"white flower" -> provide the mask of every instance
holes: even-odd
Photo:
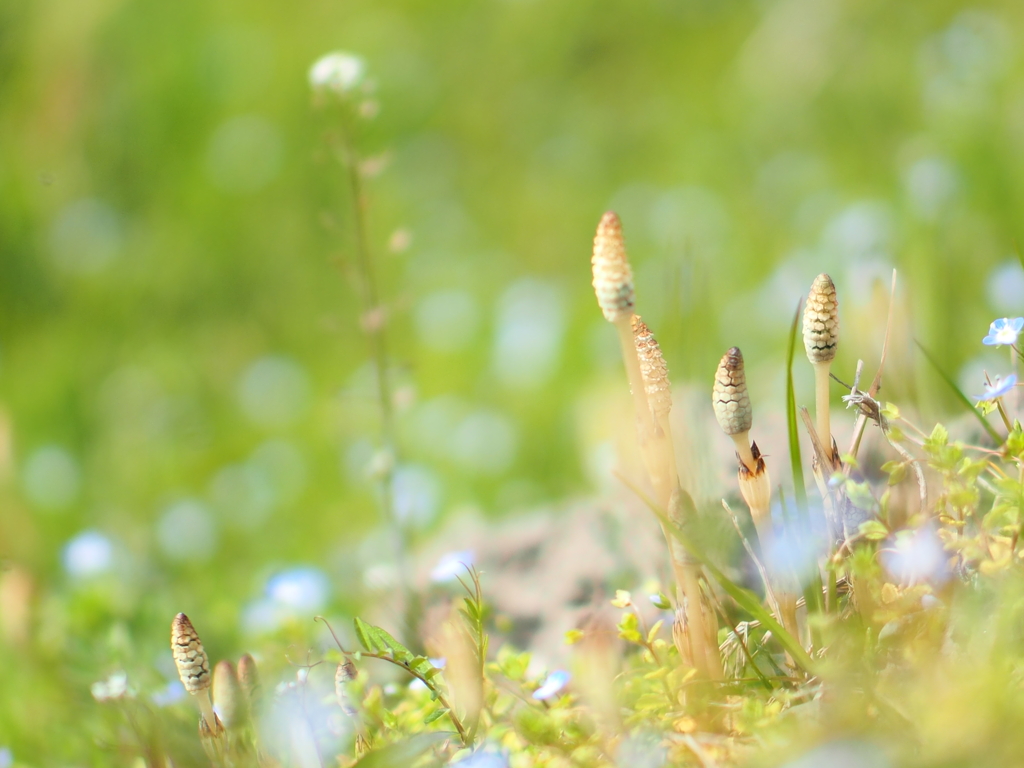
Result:
[[[134,696],[134,690],[128,686],[127,674],[121,670],[110,675],[107,680],[93,683],[90,688],[91,693],[95,700],[99,702],[126,697],[130,698]]]
[[[358,86],[363,79],[365,72],[365,63],[363,59],[353,54],[341,51],[337,51],[326,55],[317,60],[309,71],[309,82],[314,91],[329,91],[339,95],[344,95]]]

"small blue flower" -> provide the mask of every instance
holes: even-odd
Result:
[[[487,746],[478,749],[470,755],[450,765],[460,768],[509,768],[509,754],[507,750],[499,750],[492,746]]]
[[[1014,319],[1006,318],[997,319],[990,324],[989,334],[982,340],[984,344],[996,346],[1015,344],[1019,335],[1024,327],[1024,317],[1012,318]]]
[[[993,401],[1006,395],[1016,386],[1017,378],[1015,374],[1012,374],[1003,379],[996,377],[992,383],[985,385],[985,393],[974,398],[979,402]]]
[[[551,698],[558,694],[568,683],[571,677],[569,673],[563,670],[559,670],[551,673],[540,687],[534,691],[532,695],[534,699],[541,700],[546,700]]]
[[[408,690],[426,690],[427,686],[420,678],[415,678],[409,683]],[[427,659],[435,669],[444,669],[446,666],[446,658],[440,657],[442,658],[433,658]]]
[[[442,556],[431,572],[430,577],[433,582],[438,583],[453,581],[461,575],[467,573],[468,569],[474,565],[474,552],[470,550],[462,550],[447,553]]]
[[[173,680],[167,684],[164,688],[157,691],[151,695],[151,699],[154,704],[159,707],[165,707],[185,698],[187,694],[182,684],[179,680]]]

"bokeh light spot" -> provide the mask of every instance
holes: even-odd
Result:
[[[48,445],[38,449],[31,454],[25,463],[22,479],[23,488],[30,502],[38,509],[49,512],[63,510],[70,506],[78,496],[81,482],[79,465],[73,456],[64,448],[54,445]]]
[[[56,267],[73,274],[89,274],[99,272],[109,265],[119,254],[122,248],[122,227],[120,217],[109,204],[94,198],[85,198],[70,203],[58,213],[51,227],[49,241],[51,254]]]
[[[305,370],[291,359],[283,356],[265,356],[252,363],[243,374],[239,387],[239,398],[243,411],[252,422],[265,427],[282,427],[291,425],[300,417],[309,405],[310,395],[310,384]]]
[[[207,175],[213,185],[223,191],[233,193],[248,193],[258,191],[267,185],[278,174],[282,157],[282,142],[277,128],[265,118],[254,115],[246,115],[230,119],[217,128],[211,137],[207,151],[206,164]]]
[[[76,579],[86,578],[102,574],[111,569],[114,551],[111,541],[103,534],[95,530],[88,530],[80,533],[68,542],[63,550],[62,561],[67,574]]]
[[[178,561],[203,561],[209,559],[217,549],[217,533],[214,521],[206,506],[194,499],[183,499],[170,504],[161,516],[157,524],[157,542],[160,549],[168,558]]]

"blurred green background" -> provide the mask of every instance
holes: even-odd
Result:
[[[881,0],[637,0],[631,1],[507,0],[161,3],[150,0],[2,1],[0,10],[0,556],[3,560],[0,742],[34,764],[60,764],[93,748],[90,726],[48,743],[39,720],[66,724],[92,710],[89,684],[120,668],[166,670],[166,627],[179,609],[216,628],[213,652],[235,652],[280,620],[280,590],[299,589],[301,615],[356,605],[368,572],[389,556],[368,474],[380,439],[374,379],[352,279],[351,216],[342,172],[325,142],[331,115],[314,109],[306,72],[319,56],[340,48],[364,57],[380,113],[362,127],[361,148],[383,164],[368,186],[372,245],[387,307],[399,416],[398,507],[417,537],[427,536],[453,510],[477,508],[487,517],[595,491],[594,459],[579,398],[621,375],[615,343],[590,294],[589,253],[594,226],[606,208],[621,213],[636,271],[639,308],[660,337],[677,383],[707,383],[724,348],[740,342],[751,365],[780,372],[791,314],[817,272],[832,273],[844,304],[844,372],[862,355],[873,367],[883,323],[877,298],[893,267],[901,269],[904,352],[916,334],[970,387],[1005,359],[979,345],[991,318],[1020,312],[1024,280],[1013,249],[1022,237],[1024,192],[1024,7],[1020,3],[888,2]],[[890,393],[923,397],[938,418],[946,396],[917,358],[906,359]]]

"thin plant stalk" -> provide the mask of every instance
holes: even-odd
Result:
[[[405,603],[405,620],[411,639],[415,638],[415,628],[418,623],[418,610],[409,572],[407,534],[394,508],[394,467],[397,454],[397,433],[395,423],[385,316],[381,304],[374,268],[367,221],[368,200],[365,192],[359,154],[353,139],[354,130],[351,111],[343,108],[341,128],[341,163],[346,172],[353,224],[355,261],[362,304],[363,326],[369,340],[371,356],[375,372],[378,405],[381,417],[381,442],[386,455],[379,477],[379,491],[384,518],[392,532],[394,556]]]
[[[752,425],[752,408],[748,392],[742,351],[737,347],[732,347],[724,355],[717,369],[713,389],[713,406],[722,431],[733,440],[739,462],[737,479],[741,494],[749,509],[763,553],[771,552],[774,542],[774,533],[771,515],[771,483],[767,466],[756,445],[751,441],[749,432]],[[797,637],[796,610],[796,596],[785,588],[778,576],[773,575],[772,589],[779,600],[771,599],[776,606],[776,615],[790,633]]]
[[[680,487],[668,417],[672,405],[666,367],[659,348],[643,322],[634,315],[634,293],[632,276],[619,219],[615,213],[607,212],[601,219],[595,235],[592,261],[593,284],[599,305],[606,319],[616,327],[634,405],[640,451],[658,502],[662,509],[682,509],[683,492]],[[723,673],[715,642],[709,648],[706,616],[703,611],[699,564],[686,562],[676,557],[670,532],[661,525],[671,555],[673,571],[684,605],[687,638],[692,647],[692,660],[701,677],[716,679]],[[650,402],[649,395],[654,395],[655,402]]]
[[[421,682],[435,695],[438,703],[446,712],[445,713],[456,729],[463,744],[469,747],[472,743],[472,737],[446,696],[444,692],[418,669],[414,666],[399,659],[392,653],[384,653],[365,650],[358,652],[358,658],[372,658],[384,661],[404,670]],[[350,659],[355,653],[345,649],[330,623],[323,616],[316,616],[313,620],[322,622],[331,634],[339,650],[345,659]]]
[[[633,387],[634,401],[638,410],[643,406],[647,417],[638,422],[642,454],[659,504],[668,509],[676,524],[686,526],[689,513],[678,478],[669,416],[671,409],[671,389],[664,360],[659,345],[639,316],[634,315],[631,321],[632,348],[629,356],[639,370],[641,378],[640,387]],[[669,548],[673,572],[682,595],[688,640],[694,665],[706,678],[719,679],[722,674],[720,656],[717,650],[717,631],[709,627],[710,611],[706,611],[700,587],[701,566],[676,545],[669,531],[661,527]]]
[[[895,298],[897,279],[897,272],[894,268],[892,276],[890,296],[886,327],[878,369],[867,394],[872,398],[876,397],[881,388],[883,371],[886,362],[894,318]],[[849,453],[853,458],[857,456],[865,427],[867,423],[867,415],[860,413],[855,424],[853,437]],[[851,468],[847,466],[846,470],[847,476]]]
[[[803,322],[803,336],[806,353],[815,371],[815,407],[817,431],[824,448],[824,455],[829,461],[828,472],[837,458],[834,454],[830,422],[829,400],[830,368],[836,354],[839,328],[838,307],[835,285],[827,274],[822,273],[814,279],[805,306]]]
[[[826,457],[832,462],[834,458],[831,441],[830,410],[830,398],[829,394],[831,362],[813,363],[815,386],[815,411],[817,432],[822,439]]]

